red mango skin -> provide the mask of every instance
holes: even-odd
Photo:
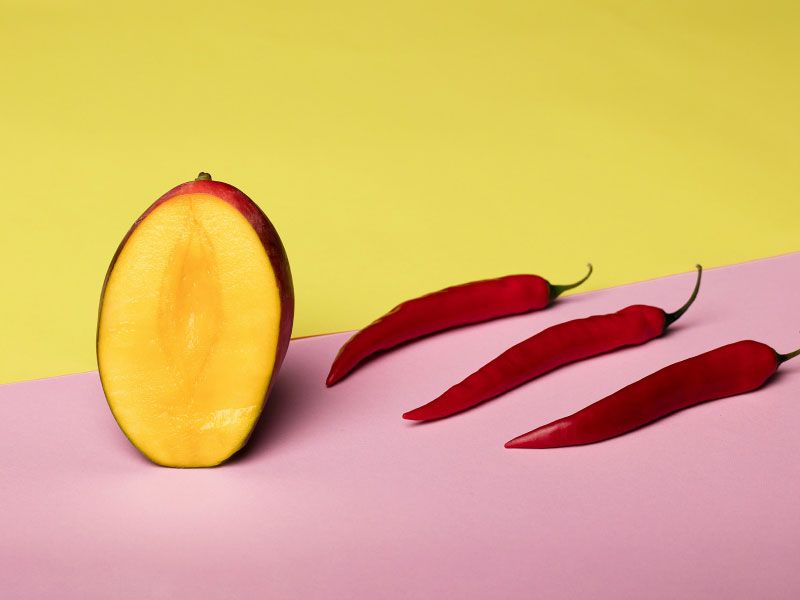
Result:
[[[450,287],[402,303],[354,335],[342,346],[333,363],[326,381],[326,386],[332,386],[346,376],[369,356],[389,349],[408,341],[456,327],[486,321],[505,316],[524,313],[545,308],[552,302],[550,283],[539,275],[508,275],[494,279],[483,280]]]
[[[595,443],[621,435],[677,411],[708,401],[741,394],[760,388],[776,371],[779,365],[778,355],[772,348],[760,342],[746,340],[733,343],[676,363],[658,371],[571,415],[537,428],[506,443],[506,448],[552,448]]]
[[[199,179],[178,185],[164,194],[149,207],[144,212],[133,224],[120,243],[112,259],[102,286],[100,305],[101,311],[107,283],[119,255],[132,234],[143,220],[160,205],[174,197],[187,194],[207,194],[218,198],[228,203],[244,216],[256,232],[267,254],[276,277],[279,291],[281,310],[277,350],[270,385],[271,389],[284,358],[290,341],[294,314],[294,295],[292,278],[288,260],[283,244],[276,230],[268,218],[255,202],[237,188],[224,182],[207,179]],[[98,317],[98,329],[100,321]]]
[[[404,414],[405,419],[423,421],[444,418],[470,408],[504,393],[555,369],[568,364],[625,347],[642,344],[661,336],[666,329],[666,312],[659,308],[645,305],[633,305],[614,313],[573,320],[550,327],[513,346],[429,403]]]

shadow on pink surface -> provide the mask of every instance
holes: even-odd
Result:
[[[255,427],[247,444],[228,461],[232,464],[256,460],[273,446],[292,436],[292,432],[297,429],[296,425],[310,417],[314,410],[315,404],[314,386],[308,386],[308,377],[304,375],[303,363],[288,362],[281,370],[262,412],[261,416]]]

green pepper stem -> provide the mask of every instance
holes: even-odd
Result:
[[[795,357],[800,355],[800,347],[798,349],[788,353],[782,354],[776,353],[777,355],[778,364],[781,364]]]
[[[210,174],[205,172],[200,172],[196,178],[196,181],[204,180],[207,181],[213,180]]]
[[[570,289],[577,287],[583,283],[589,278],[593,271],[593,267],[591,263],[588,263],[588,272],[583,278],[576,282],[564,285],[556,285],[550,284],[550,291],[549,295],[551,303],[554,300],[564,292]]]
[[[681,317],[686,312],[696,299],[700,288],[703,268],[698,264],[696,265],[697,275],[695,286],[692,293],[686,303],[674,312],[665,314],[665,329]]]

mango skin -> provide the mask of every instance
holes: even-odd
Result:
[[[106,288],[111,274],[118,258],[131,235],[147,216],[163,203],[176,196],[187,194],[207,194],[221,199],[236,209],[255,230],[268,257],[278,285],[281,312],[276,353],[269,384],[262,403],[262,409],[273,386],[288,349],[292,330],[295,304],[293,282],[289,263],[284,246],[276,229],[266,215],[257,204],[239,189],[224,182],[198,178],[181,184],[171,189],[150,205],[132,225],[121,241],[111,261],[105,276],[101,290],[96,335],[96,352],[101,383],[106,397],[108,397],[99,367],[99,346],[100,320]],[[242,449],[258,423],[257,419],[247,438],[242,445]],[[141,451],[122,428],[120,428],[132,444]]]

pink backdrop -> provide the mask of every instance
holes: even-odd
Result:
[[[690,293],[694,273],[566,298],[551,310],[461,330],[413,344],[375,361],[330,391],[322,385],[330,362],[346,334],[295,341],[249,451],[226,466],[209,470],[170,470],[149,465],[125,440],[108,411],[95,373],[0,386],[0,587],[3,597],[42,598],[300,598],[516,597],[571,598],[764,598],[800,596],[800,434],[800,359],[789,363],[762,391],[699,406],[623,437],[595,446],[541,451],[505,450],[502,443],[516,435],[573,411],[666,364],[740,338],[757,338],[784,353],[800,345],[800,253],[707,272],[698,302],[666,337],[643,346],[567,367],[467,413],[436,423],[417,425],[401,420],[401,413],[428,400],[508,346],[553,323],[644,302],[674,310]]]

